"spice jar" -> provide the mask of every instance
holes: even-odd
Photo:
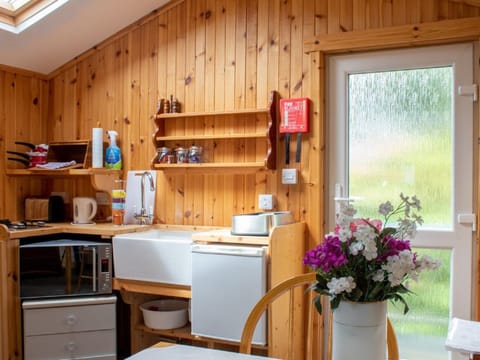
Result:
[[[177,98],[173,98],[170,105],[171,105],[170,108],[171,113],[179,113],[180,111],[180,104]]]
[[[169,163],[169,157],[168,157],[171,153],[171,149],[167,147],[161,147],[157,149],[157,157],[156,162],[162,164]]]
[[[163,103],[163,113],[170,113],[170,102],[169,100],[165,100]]]
[[[180,147],[176,149],[176,159],[177,163],[188,163],[188,151],[184,148],[182,147]]]
[[[188,162],[193,163],[201,163],[202,161],[202,148],[198,146],[192,146],[189,148],[188,157]]]

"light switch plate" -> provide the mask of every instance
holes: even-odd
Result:
[[[293,168],[284,168],[286,169],[282,169],[282,184],[297,184],[298,180],[297,179],[297,169]]]
[[[269,194],[260,194],[259,197],[259,206],[258,204],[259,209],[265,210],[269,210],[273,209],[273,195]]]

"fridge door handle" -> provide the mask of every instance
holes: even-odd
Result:
[[[227,246],[205,245],[192,245],[191,249],[192,253],[197,253],[220,254],[226,255],[245,256],[261,256],[265,255],[266,247],[263,246],[259,247],[249,247],[231,246],[225,245]]]

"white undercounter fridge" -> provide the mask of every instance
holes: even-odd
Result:
[[[193,244],[192,250],[191,319],[192,334],[207,337],[232,341],[240,341],[243,328],[250,311],[267,290],[267,247],[259,246],[226,245],[208,244]],[[267,324],[265,313],[260,320],[253,337],[253,344],[267,345]]]

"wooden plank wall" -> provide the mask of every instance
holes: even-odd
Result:
[[[7,160],[6,150],[26,152],[31,150],[23,145],[16,145],[14,141],[21,141],[39,144],[46,142],[47,138],[47,120],[49,98],[48,93],[49,83],[47,77],[29,72],[0,65],[0,150],[2,154],[0,158],[0,172],[4,174],[4,168],[25,168],[22,164]],[[32,194],[38,194],[46,190],[44,183],[21,179],[7,177],[3,175],[0,179],[0,188],[4,189],[0,194],[0,218],[8,218],[15,219],[23,217],[23,197]],[[11,156],[17,158],[19,156]]]
[[[148,169],[155,152],[151,137],[155,130],[151,116],[156,110],[158,99],[174,95],[181,101],[182,111],[201,111],[266,107],[269,90],[278,90],[282,97],[311,97],[314,109],[311,134],[303,139],[301,163],[289,165],[300,169],[300,185],[288,186],[281,184],[281,171],[244,175],[225,173],[202,175],[175,175],[159,171],[156,206],[156,221],[160,223],[194,225],[230,225],[232,214],[257,211],[257,194],[270,193],[275,194],[276,210],[292,210],[296,219],[307,222],[311,245],[320,240],[323,232],[323,90],[314,85],[319,82],[317,73],[311,73],[310,68],[323,65],[303,52],[303,39],[308,36],[474,16],[480,15],[479,1],[465,0],[177,0],[130,26],[49,75],[49,82],[34,74],[20,74],[10,69],[0,69],[0,106],[2,151],[12,147],[14,139],[37,142],[91,138],[91,128],[99,126],[118,131],[125,170]],[[71,195],[93,195],[87,181],[56,181],[45,185],[43,181],[1,177],[0,184],[23,195],[48,190],[67,190]],[[19,200],[9,191],[0,195],[0,217],[20,216]],[[233,140],[218,157],[226,160],[252,157],[252,148],[241,147]],[[193,125],[199,133],[214,132],[209,121],[198,120]],[[227,126],[244,127],[252,126],[248,117],[233,125],[231,117],[222,120]],[[284,139],[279,137],[278,168],[284,167]],[[171,131],[181,134],[189,124],[179,120]],[[254,153],[265,149],[253,144]],[[5,167],[5,159],[0,159],[0,167]],[[295,150],[295,136],[290,149]]]
[[[119,134],[119,144],[122,149],[125,170],[149,169],[151,160],[155,153],[152,138],[155,128],[151,115],[155,113],[158,99],[174,95],[181,101],[182,111],[201,111],[266,107],[269,90],[277,90],[283,98],[308,96],[314,101],[310,135],[303,137],[301,164],[290,164],[300,171],[300,184],[293,186],[282,185],[280,171],[243,175],[230,172],[204,175],[175,175],[159,171],[156,204],[156,222],[170,224],[230,226],[232,214],[256,211],[258,194],[271,193],[275,195],[276,210],[291,210],[297,220],[306,222],[310,247],[322,239],[324,219],[324,157],[323,109],[324,89],[319,86],[322,73],[313,69],[325,67],[320,56],[304,54],[304,39],[311,36],[469,17],[480,16],[480,1],[476,0],[175,0],[165,7],[137,22],[46,76],[0,66],[0,145],[3,155],[7,149],[25,151],[13,141],[20,140],[36,143],[64,140],[90,139],[93,126],[116,130]],[[68,192],[72,196],[94,195],[88,180],[45,180],[0,176],[0,185],[0,218],[23,218],[22,199],[28,195],[45,195],[51,190]],[[224,146],[224,153],[215,153],[216,160],[235,161],[254,156],[263,156],[264,148],[256,143],[247,149],[235,140]],[[237,131],[253,126],[250,119],[224,117],[220,126],[232,127]],[[193,123],[194,131],[215,133],[211,121],[207,119],[204,124],[201,119]],[[284,167],[284,138],[279,137],[278,168]],[[189,124],[179,119],[170,132],[182,135]],[[0,160],[0,173],[7,167],[18,167],[3,156]],[[294,136],[291,149],[295,149]]]

